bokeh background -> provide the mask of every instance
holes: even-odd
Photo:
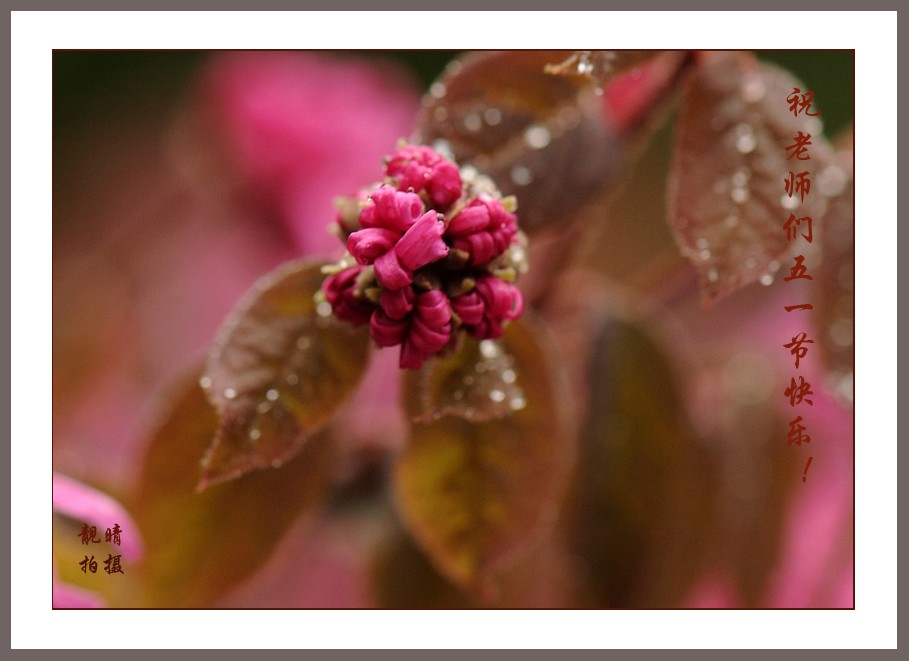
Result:
[[[128,504],[139,476],[147,433],[162,408],[164,389],[203,356],[221,321],[257,277],[301,253],[330,257],[339,253],[335,239],[319,229],[333,217],[332,200],[379,178],[381,157],[412,131],[422,94],[458,52],[412,51],[291,53],[162,51],[55,51],[53,61],[53,317],[53,460],[55,473]],[[637,332],[664,349],[695,431],[682,470],[670,477],[684,485],[710,485],[705,512],[679,521],[708,521],[698,533],[674,528],[645,532],[666,523],[615,518],[588,527],[609,531],[610,540],[632,531],[623,545],[591,538],[584,543],[603,546],[602,566],[588,558],[572,560],[574,584],[606,587],[572,592],[570,599],[553,586],[538,586],[513,606],[852,607],[852,374],[821,369],[806,373],[822,384],[814,407],[815,461],[805,483],[800,482],[805,457],[786,447],[781,391],[790,370],[783,344],[793,324],[781,312],[795,288],[753,285],[706,311],[700,307],[694,272],[679,256],[665,221],[665,185],[670,163],[674,114],[670,113],[645,146],[619,192],[591,212],[607,219],[575,260],[607,285],[617,324],[617,350],[633,355]],[[417,548],[396,544],[381,515],[341,503],[336,514],[295,523],[259,572],[210,605],[264,607],[317,607],[477,605],[447,592]],[[762,51],[757,56],[787,69],[814,91],[830,139],[850,130],[853,107],[852,51]],[[401,414],[368,393],[390,389],[381,382],[357,397],[363,416],[350,420],[350,436],[389,453],[404,442]],[[644,491],[674,498],[652,466],[621,454],[589,480],[608,479],[616,499]],[[54,545],[60,575],[89,591],[98,585],[72,571],[74,548]],[[851,328],[842,324],[825,341],[851,351]],[[92,605],[131,605],[108,586]],[[618,412],[612,435],[640,441]],[[338,500],[380,489],[366,480]],[[667,574],[696,568],[682,587]],[[850,283],[853,276],[845,262],[834,276]],[[412,579],[401,584],[387,578],[400,570]],[[575,516],[596,515],[578,506]],[[566,309],[579,304],[564,296]]]

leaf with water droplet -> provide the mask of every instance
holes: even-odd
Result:
[[[499,340],[476,340],[466,336],[457,351],[452,356],[440,357],[428,362],[417,372],[406,376],[412,382],[407,394],[414,399],[408,406],[416,421],[427,422],[448,415],[456,415],[477,422],[493,419],[509,415],[527,404],[520,375],[514,359]]]
[[[279,466],[298,452],[310,435],[322,429],[357,384],[364,372],[368,351],[368,336],[364,328],[356,328],[327,314],[313,300],[323,280],[319,264],[308,259],[286,263],[255,284],[224,323],[209,356],[203,381],[208,397],[218,412],[220,421],[217,435],[203,461],[203,473],[200,488],[237,477],[253,469]]]
[[[596,606],[653,608],[677,606],[696,571],[710,522],[711,469],[695,436],[676,384],[676,378],[663,350],[639,325],[607,315],[598,322],[588,321],[595,329],[587,363],[588,402],[586,419],[582,428],[576,474],[567,511],[569,548],[585,563],[585,591]]]
[[[823,334],[818,340],[825,365],[839,384],[838,393],[847,400],[851,400],[851,377],[854,367],[854,313],[855,295],[854,290],[855,272],[854,221],[853,134],[851,128],[837,138],[835,144],[839,149],[829,169],[819,173],[818,187],[826,186],[831,197],[826,214],[815,226],[823,257],[816,279],[820,294],[816,304],[818,328]]]
[[[559,364],[550,361],[539,329],[530,330],[526,320],[509,325],[504,338],[504,349],[513,356],[516,369],[521,375],[525,406],[505,416],[476,423],[452,414],[430,422],[412,422],[409,444],[395,464],[393,480],[397,506],[406,526],[438,570],[452,581],[487,600],[494,596],[493,574],[516,552],[527,545],[550,522],[559,504],[565,473],[572,455],[573,441],[564,411],[564,385]],[[418,378],[406,380],[406,406],[411,416],[422,414]]]
[[[796,206],[798,195],[787,199],[784,182],[790,172],[816,172],[830,159],[830,148],[822,136],[820,123],[814,118],[793,116],[785,100],[795,86],[805,87],[786,72],[742,52],[705,53],[703,61],[687,82],[677,123],[668,193],[668,221],[683,255],[691,260],[698,272],[705,302],[711,302],[748,284],[775,270],[788,247],[783,223]],[[811,134],[810,161],[787,160],[786,148],[799,129]],[[813,188],[796,211],[800,215],[821,217],[825,205],[824,196]]]
[[[583,76],[603,86],[619,75],[642,64],[663,52],[651,50],[595,50],[591,51],[576,51],[564,60],[557,64],[548,64],[545,68],[546,73],[564,76]]]
[[[529,234],[544,227],[563,222],[614,177],[619,167],[618,146],[602,120],[600,102],[590,81],[585,78],[571,78],[544,73],[546,65],[567,57],[569,52],[535,51],[509,51],[471,55],[460,60],[431,89],[424,101],[415,139],[428,144],[438,140],[445,141],[460,165],[470,165],[491,177],[505,195],[517,195],[522,229]]]
[[[131,508],[146,546],[145,563],[140,566],[143,607],[212,607],[216,599],[264,564],[292,522],[319,502],[331,484],[334,449],[326,431],[310,438],[301,452],[276,471],[252,473],[197,494],[198,458],[209,445],[218,425],[218,417],[198,383],[198,371],[176,385],[168,406],[150,436],[135,496]]]

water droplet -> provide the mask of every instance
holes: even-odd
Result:
[[[839,195],[843,190],[847,182],[847,175],[842,169],[834,165],[824,169],[818,177],[818,186],[822,194],[828,197]]]
[[[853,400],[854,374],[850,371],[842,376],[837,383],[836,388],[837,393],[846,401],[851,403]]]
[[[526,130],[524,134],[524,141],[531,149],[540,149],[544,148],[550,143],[551,137],[549,130],[546,127],[539,124],[531,124]]]
[[[500,403],[504,401],[506,396],[504,391],[498,389],[494,389],[489,392],[489,398],[494,402]]]
[[[306,336],[302,336],[297,339],[296,344],[297,348],[302,351],[306,350],[310,347],[311,343],[311,339]]]
[[[434,97],[438,99],[444,97],[446,93],[446,86],[441,82],[437,81],[432,84],[429,89],[430,94]]]
[[[515,371],[510,369],[506,369],[506,370],[502,372],[502,378],[503,382],[507,384],[511,384],[515,383],[516,379],[516,375]]]
[[[263,414],[267,413],[271,408],[269,402],[260,402],[256,409],[258,413]]]
[[[237,394],[236,390],[232,388],[226,388],[223,392],[223,396],[227,399],[229,400],[235,398]]]
[[[744,78],[741,90],[743,99],[748,103],[755,103],[761,100],[765,96],[766,88],[759,75],[751,75]]]
[[[447,109],[443,106],[437,106],[433,112],[433,117],[436,121],[441,122],[446,121],[448,117],[448,113]]]
[[[709,260],[711,256],[711,252],[707,249],[699,251],[698,256],[701,260],[705,261]]]
[[[747,154],[753,151],[757,145],[753,135],[744,135],[736,138],[736,150],[743,154]]]
[[[790,210],[794,210],[799,206],[799,202],[798,198],[792,197],[784,193],[781,197],[780,203],[783,209]]]
[[[432,142],[433,149],[445,158],[449,160],[455,160],[453,151],[449,142],[443,139],[438,139]]]
[[[744,203],[748,200],[750,195],[748,189],[744,188],[734,188],[731,192],[731,197],[734,202],[740,204]]]
[[[316,314],[321,318],[327,318],[331,316],[332,312],[332,308],[331,304],[327,301],[322,301],[317,304],[316,309]]]
[[[577,66],[577,70],[578,74],[583,75],[588,75],[592,73],[594,69],[593,65],[587,58],[583,57],[578,60]]]
[[[282,464],[281,460],[277,459],[273,459],[275,460],[272,460],[271,465],[273,468],[279,468]]]
[[[853,323],[851,319],[845,318],[839,318],[831,324],[828,332],[832,341],[839,346],[844,347],[848,347],[852,345],[853,341]]]
[[[759,280],[760,284],[765,286],[769,286],[773,284],[774,278],[772,274],[768,273],[765,273],[760,276]]]
[[[275,401],[278,399],[279,395],[278,391],[275,389],[269,389],[266,393],[266,399],[270,401]]]
[[[479,349],[482,356],[488,359],[492,359],[501,355],[501,349],[498,343],[492,340],[482,340],[479,345]]]
[[[204,376],[199,379],[199,384],[203,389],[207,389],[211,387],[212,383],[211,377]]]
[[[522,394],[518,394],[510,400],[510,408],[515,411],[521,410],[525,408],[527,404],[526,400]]]
[[[736,137],[735,142],[735,147],[740,153],[745,154],[752,152],[756,146],[756,141],[753,130],[748,124],[741,123],[735,126],[733,130]]]
[[[752,269],[756,267],[757,265],[757,259],[753,257],[749,257],[749,258],[745,260],[745,267],[748,269]]]
[[[463,125],[469,132],[476,132],[482,129],[482,121],[480,115],[475,112],[471,112],[463,117]]]
[[[709,244],[706,238],[700,238],[696,241],[696,245],[697,249],[702,250],[707,249]]]
[[[299,384],[299,377],[295,374],[291,373],[285,377],[285,381],[291,386]]]
[[[709,282],[714,282],[718,281],[719,277],[718,271],[715,267],[711,267],[707,273],[707,278]]]
[[[739,220],[738,216],[734,215],[730,215],[726,217],[725,222],[726,227],[733,228],[738,225]]]
[[[249,435],[250,440],[254,441],[258,440],[261,436],[261,432],[258,428],[254,428],[250,430]]]
[[[528,167],[521,165],[515,165],[512,169],[510,175],[513,182],[520,186],[525,186],[529,184],[533,181],[533,174]]]
[[[484,119],[488,125],[493,126],[497,125],[501,122],[502,118],[502,113],[496,108],[487,108],[483,114]]]
[[[742,169],[734,173],[731,179],[733,186],[738,187],[744,187],[748,181],[750,177],[749,173],[747,169]]]
[[[460,389],[456,389],[453,394],[453,398],[457,401],[461,401],[464,397],[464,391]]]

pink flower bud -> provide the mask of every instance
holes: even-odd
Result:
[[[339,318],[354,324],[359,325],[367,323],[376,306],[368,300],[357,294],[356,289],[357,278],[362,270],[362,267],[352,267],[327,278],[323,284],[322,288],[327,300],[331,304],[333,313]]]
[[[518,288],[492,275],[487,275],[478,280],[474,291],[456,298],[452,302],[452,309],[461,319],[467,333],[479,339],[492,339],[500,337],[504,334],[504,321],[517,319],[523,311],[523,299]]]
[[[407,146],[397,152],[390,158],[386,167],[386,175],[396,181],[396,188],[403,191],[412,190],[416,192],[425,191],[433,205],[441,209],[449,208],[462,194],[462,181],[457,166],[443,157],[431,148],[423,146]]]
[[[399,151],[388,160],[386,172],[392,184],[378,185],[359,210],[349,204],[344,208],[343,227],[355,228],[346,238],[347,250],[360,266],[346,270],[326,280],[323,288],[338,317],[356,323],[370,323],[370,334],[379,347],[401,346],[399,361],[401,368],[415,369],[450,345],[453,332],[459,328],[479,339],[501,337],[506,322],[519,317],[524,305],[519,289],[497,276],[501,264],[492,261],[504,254],[518,233],[517,216],[508,212],[496,193],[475,194],[476,185],[464,190],[457,166],[427,147],[411,146]],[[372,265],[379,296],[365,299],[356,286],[363,266]],[[449,219],[445,214],[455,207],[459,211]],[[456,249],[454,259],[445,259]]]
[[[374,260],[377,279],[384,288],[394,291],[413,283],[413,271],[444,258],[448,253],[449,249],[442,239],[444,223],[436,212],[429,211],[411,226],[392,249]]]
[[[410,328],[401,350],[400,363],[401,368],[418,369],[428,358],[442,350],[449,342],[451,334],[451,308],[447,297],[441,291],[430,291],[418,296]]]
[[[349,236],[347,242],[347,249],[359,264],[366,265],[373,263],[377,258],[392,249],[400,237],[400,234],[392,230],[377,227],[373,227],[356,231]]]
[[[380,186],[371,194],[367,203],[360,213],[360,223],[363,228],[378,227],[396,231],[401,235],[408,230],[421,215],[425,209],[422,201],[416,193],[397,191],[389,186]]]
[[[502,254],[509,246],[517,232],[517,220],[515,215],[507,212],[499,199],[484,195],[474,200],[451,220],[445,235],[451,240],[452,247],[465,252],[470,256],[470,262],[475,265],[483,265]]]

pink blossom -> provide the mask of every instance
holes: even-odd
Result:
[[[453,334],[460,329],[478,338],[501,338],[506,322],[516,319],[523,311],[523,300],[517,288],[501,279],[490,263],[503,255],[518,235],[517,217],[506,210],[499,195],[464,188],[456,165],[428,147],[405,147],[389,158],[386,182],[377,186],[360,209],[357,228],[346,237],[346,248],[361,267],[372,267],[372,279],[368,271],[345,272],[326,280],[322,287],[338,318],[360,324],[371,311],[364,303],[367,288],[378,289],[378,304],[369,317],[371,337],[379,347],[401,346],[399,366],[414,369],[449,345]],[[514,275],[520,270],[506,258],[500,266]],[[456,209],[450,219],[443,212],[451,205]],[[347,211],[342,224],[346,225],[350,216]]]
[[[336,245],[325,229],[325,220],[333,215],[333,199],[341,191],[353,189],[380,174],[376,164],[391,142],[411,132],[419,100],[404,71],[388,65],[370,64],[312,53],[240,52],[221,55],[214,59],[201,80],[228,157],[249,190],[264,204],[272,209],[291,234],[298,248],[306,254],[330,254]]]
[[[518,318],[523,310],[523,299],[518,288],[496,277],[487,275],[481,278],[476,284],[475,290],[452,300],[452,308],[460,318],[467,333],[479,339],[494,339],[503,336],[505,322]]]
[[[410,145],[398,151],[389,158],[385,171],[386,176],[394,180],[398,189],[426,193],[432,205],[436,208],[444,210],[454,203],[461,195],[462,181],[457,166],[446,159],[429,147]]]
[[[364,324],[368,322],[376,306],[356,291],[356,282],[363,269],[359,267],[352,267],[329,277],[325,282],[324,287],[326,298],[331,305],[335,315],[344,320],[357,325]]]
[[[452,247],[467,253],[472,264],[483,265],[502,254],[512,242],[518,230],[516,216],[506,211],[501,200],[486,195],[482,195],[473,201],[452,219],[446,234],[452,239]]]

